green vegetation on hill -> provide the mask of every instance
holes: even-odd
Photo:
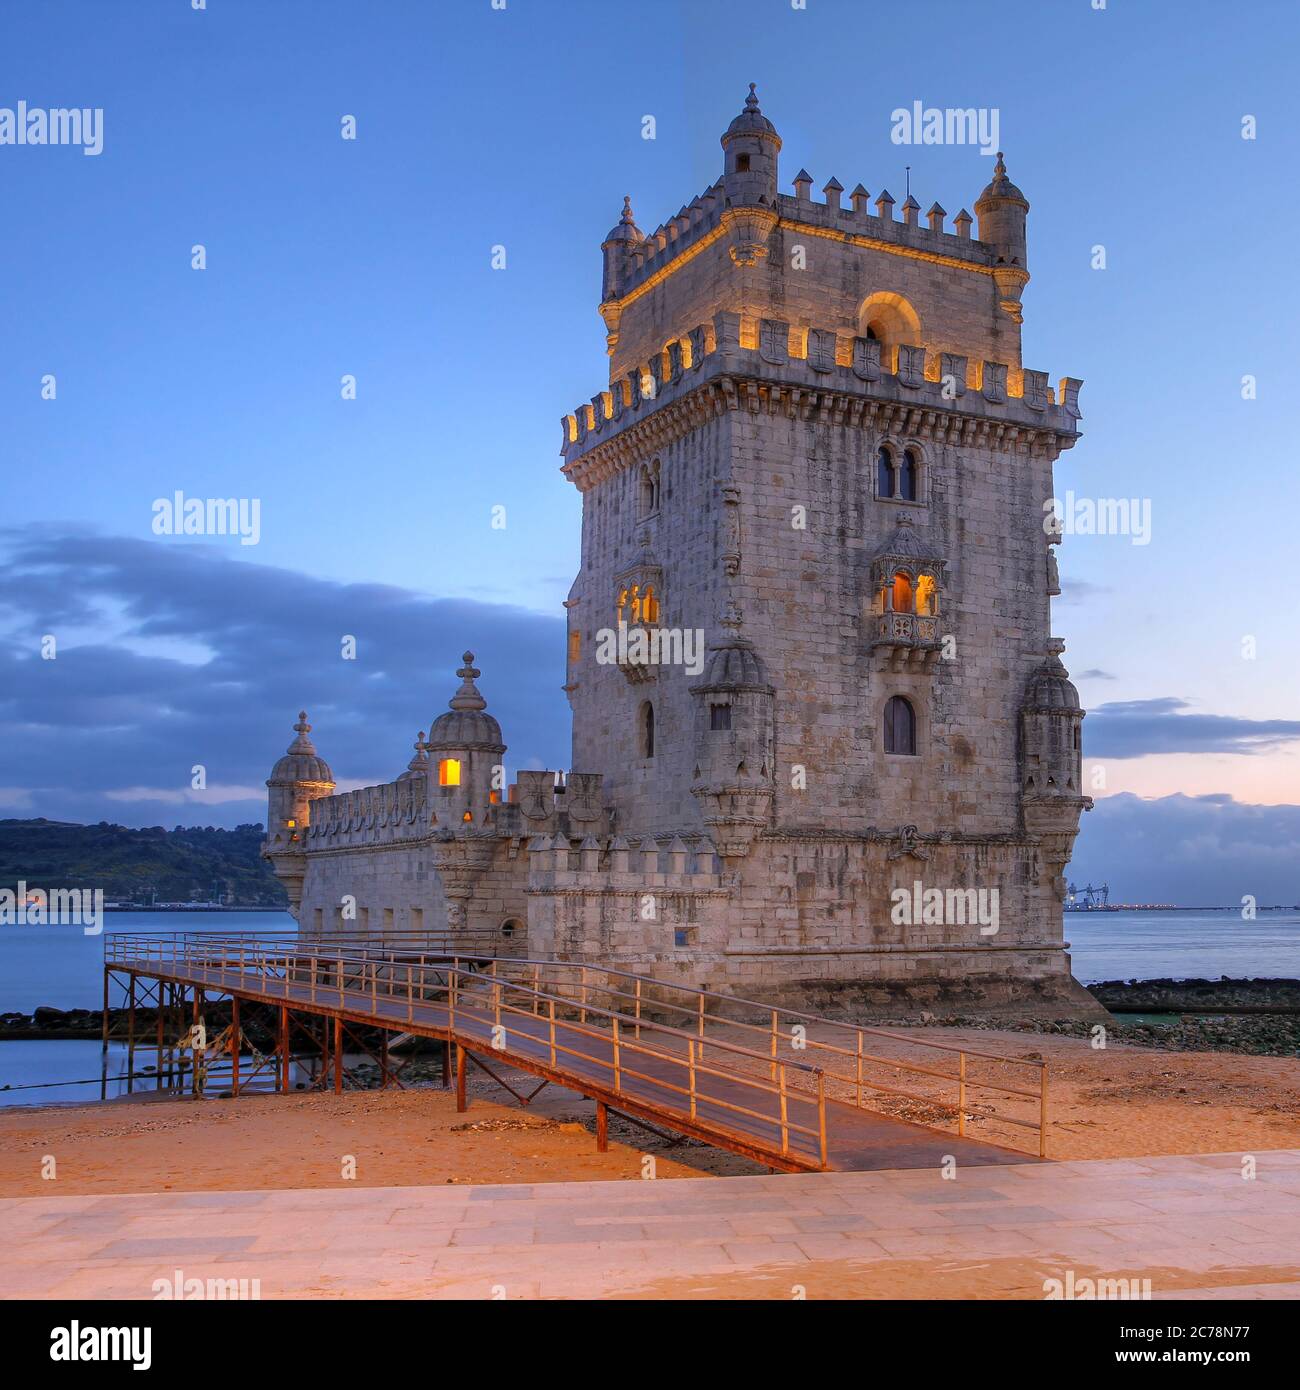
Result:
[[[0,820],[0,886],[14,889],[21,880],[31,889],[75,888],[103,890],[106,900],[142,903],[217,899],[231,906],[282,908],[288,902],[283,888],[259,853],[264,827],[249,823],[230,830],[211,827],[133,829],[105,822],[87,825],[42,819]]]

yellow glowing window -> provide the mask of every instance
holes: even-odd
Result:
[[[913,596],[911,578],[906,574],[901,572],[895,575],[893,586],[893,611],[901,613],[909,613],[913,611]]]
[[[642,600],[642,618],[648,624],[657,623],[659,616],[659,604],[653,586],[647,584]]]
[[[464,822],[471,822],[473,818],[471,812],[466,811],[462,818]]]
[[[296,828],[296,819],[288,819],[285,824],[287,828],[293,829]]]
[[[499,791],[491,791],[489,798],[490,804],[500,804],[501,800],[501,796]]]
[[[918,580],[916,590],[916,609],[919,614],[933,616],[936,612],[936,587],[934,578],[929,575],[922,575]]]
[[[439,766],[439,786],[460,786],[461,765],[458,759],[447,758],[440,761]]]
[[[569,633],[568,657],[570,664],[575,664],[579,661],[581,644],[581,632],[576,629]]]

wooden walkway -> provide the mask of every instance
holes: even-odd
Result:
[[[483,973],[486,962],[416,959],[406,954],[358,952],[345,958],[313,953],[304,941],[289,949],[242,951],[236,963],[229,948],[188,953],[189,959],[164,959],[143,951],[137,958],[125,941],[106,962],[106,971],[178,985],[194,991],[279,1007],[287,1084],[289,1011],[349,1024],[443,1040],[455,1055],[458,1104],[466,1108],[466,1061],[479,1058],[489,1070],[503,1065],[572,1090],[596,1101],[598,1144],[605,1145],[608,1109],[746,1156],[771,1167],[791,1171],[933,1167],[950,1155],[960,1164],[1024,1163],[1033,1159],[1010,1149],[894,1118],[826,1095],[821,1068],[789,1057],[778,1058],[775,1040],[770,1054],[704,1034],[704,1005],[698,1035],[642,1017],[638,984],[636,1016],[588,1005],[586,987],[580,1000]]]

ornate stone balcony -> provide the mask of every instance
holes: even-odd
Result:
[[[911,664],[931,665],[940,653],[941,645],[937,617],[890,611],[876,616],[876,636],[872,643],[872,650],[883,655],[893,669]]]

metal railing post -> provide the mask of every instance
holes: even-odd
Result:
[[[770,1052],[771,1056],[770,1075],[770,1080],[776,1080],[776,1073],[778,1049],[778,1035],[779,1027],[777,1010],[771,1010],[771,1033]]]
[[[621,1089],[620,1031],[618,1018],[614,1017],[613,1022],[613,1086],[616,1093]]]
[[[1048,1076],[1047,1067],[1044,1063],[1040,1068],[1040,1106],[1039,1129],[1039,1158],[1046,1158],[1047,1152],[1048,1110]]]
[[[642,978],[637,976],[635,982],[635,1037],[638,1042],[640,1041],[641,1031],[640,1027],[641,1017],[642,987]]]
[[[697,1109],[695,1040],[688,1038],[688,1075],[689,1087],[690,1115],[692,1119],[696,1119]]]
[[[550,1065],[554,1068],[556,1064],[555,1015],[555,1000],[553,996],[549,1001],[549,1031]]]
[[[780,1114],[781,1152],[783,1156],[788,1153],[789,1141],[788,1116],[787,1077],[786,1065],[783,1061],[779,1066],[779,1092]]]
[[[965,1136],[966,1082],[966,1055],[964,1051],[959,1053],[959,1085],[958,1108],[958,1136]]]
[[[819,1128],[819,1155],[821,1167],[825,1169],[827,1165],[827,1142],[824,1074],[819,1071],[818,1076],[818,1106]]]

